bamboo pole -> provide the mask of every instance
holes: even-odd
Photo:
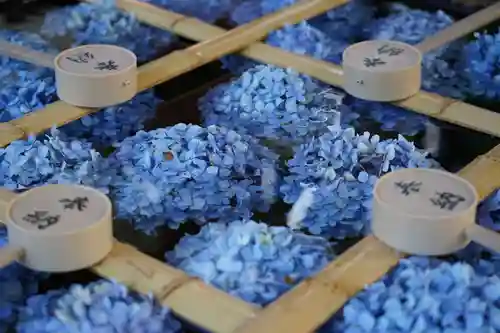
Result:
[[[99,263],[89,269],[103,278],[121,283],[134,290],[143,294],[151,294],[163,305],[168,307],[184,319],[191,323],[215,333],[230,333],[243,323],[255,317],[260,309],[211,286],[204,283],[196,278],[190,277],[182,271],[170,266],[139,251],[130,245],[115,241],[112,251]],[[3,191],[0,187],[0,197],[7,199],[12,198],[12,192]],[[4,223],[0,219],[0,226]]]
[[[395,251],[370,235],[345,252],[314,277],[305,280],[279,299],[265,308],[258,316],[247,322],[233,333],[297,333],[312,332],[331,317],[352,297],[367,285],[376,281],[397,264],[404,255]],[[485,155],[479,157],[459,172],[460,176],[471,182],[477,189],[479,196],[483,199],[493,191],[500,186],[500,144]]]
[[[500,114],[453,99],[423,91],[406,100],[393,103],[398,106],[441,120],[488,134],[500,137]],[[188,17],[136,0],[116,0],[116,6],[135,15],[139,20],[162,29],[170,31],[183,37],[197,41],[201,41],[213,38],[223,34],[226,30],[193,18]],[[241,55],[263,63],[273,64],[282,67],[289,67],[333,86],[342,87],[342,68],[328,62],[301,55],[295,54],[261,43],[254,43],[241,51]],[[433,47],[439,47],[438,43],[433,42]],[[460,29],[465,29],[466,25],[462,24]],[[457,37],[457,29],[454,33]],[[445,41],[451,41],[448,37]]]
[[[138,93],[199,67],[230,53],[263,37],[270,31],[284,25],[298,22],[316,15],[328,9],[344,3],[348,0],[303,0],[283,10],[261,18],[254,22],[241,26],[233,31],[217,34],[214,38],[182,50],[175,51],[161,58],[148,63],[139,68],[138,87]],[[14,140],[23,138],[31,134],[37,134],[54,126],[61,126],[82,117],[99,111],[99,109],[75,107],[59,100],[47,106],[43,109],[32,112],[21,118],[8,122],[5,132],[0,132],[0,147],[4,147]],[[182,21],[170,22],[174,26]]]
[[[146,294],[151,293],[164,305],[170,308],[178,315],[189,322],[215,333],[231,333],[241,324],[255,317],[260,309],[206,284],[197,279],[188,277],[184,272],[146,255],[129,245],[116,242],[112,252],[100,263],[92,267],[92,271],[104,278],[116,280],[141,293]]]
[[[0,39],[0,54],[6,56],[16,59],[20,60],[40,66],[50,68],[54,68],[54,60],[55,56],[45,53],[37,51],[32,50],[28,48],[5,41]]]
[[[458,39],[472,32],[476,31],[480,28],[500,18],[500,1],[476,12],[457,22],[442,30],[415,46],[423,53],[425,53],[437,48],[450,42]]]

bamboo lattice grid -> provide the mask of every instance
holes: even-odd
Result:
[[[377,280],[396,264],[403,255],[389,248],[372,236],[368,236],[345,252],[315,276],[305,280],[275,302],[263,309],[248,304],[187,275],[183,272],[140,252],[132,246],[117,242],[108,257],[93,267],[93,271],[105,278],[117,280],[142,293],[152,293],[164,304],[185,320],[212,332],[221,333],[308,333],[313,331],[341,308],[346,301],[365,286]],[[286,24],[297,23],[345,3],[349,0],[304,0],[283,10],[229,31],[206,23],[194,18],[188,17],[135,0],[116,0],[117,7],[134,14],[143,22],[169,31],[200,43],[183,50],[176,51],[140,67],[138,91],[142,91],[194,69],[230,53],[237,52],[246,57],[262,62],[295,69],[329,84],[342,87],[342,71],[340,67],[327,62],[291,53],[257,42],[270,32]],[[417,95],[395,104],[413,111],[478,131],[500,137],[500,114],[456,100],[421,91]],[[8,123],[0,123],[0,146],[5,146],[15,140],[45,131],[55,125],[60,126],[100,110],[72,106],[60,101]],[[481,198],[485,197],[500,185],[500,145],[484,155],[480,156],[460,171],[460,175],[470,181],[476,187]],[[453,25],[420,44],[423,50],[429,50],[461,37],[500,16],[500,3]]]

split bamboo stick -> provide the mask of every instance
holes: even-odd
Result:
[[[500,18],[500,2],[497,2],[472,14],[433,35],[417,45],[415,46],[423,53],[425,53],[438,48],[448,43],[458,39],[472,32],[476,31],[480,28]]]
[[[188,277],[183,271],[174,268],[142,253],[133,247],[122,243],[116,242],[112,252],[100,263],[93,267],[92,271],[104,278],[116,280],[141,293],[146,294],[151,293],[164,305],[172,309],[177,315],[191,323],[215,333],[232,333],[241,324],[255,317],[259,309],[243,301],[210,286],[197,279]]]
[[[11,58],[20,60],[40,66],[50,68],[54,68],[54,60],[55,56],[45,53],[37,51],[32,50],[28,48],[1,40],[0,41],[0,54],[2,55],[11,57]]]
[[[152,294],[164,306],[168,307],[181,317],[191,323],[215,333],[231,333],[244,322],[254,318],[260,309],[209,285],[195,278],[190,277],[182,271],[172,267],[141,252],[129,245],[115,241],[114,247],[108,256],[99,263],[91,267],[92,271],[103,278],[119,282],[136,291],[143,294]],[[11,199],[12,193],[0,190],[0,197]],[[4,223],[0,219],[0,226]]]
[[[453,99],[423,91],[406,100],[394,103],[396,105],[441,120],[495,136],[500,136],[500,114]],[[123,10],[133,13],[139,20],[162,29],[167,30],[186,38],[197,41],[201,41],[213,38],[223,34],[226,30],[193,18],[188,17],[136,0],[116,0],[116,5]],[[263,63],[273,64],[282,67],[289,67],[333,86],[342,87],[342,68],[331,63],[305,56],[291,53],[262,43],[254,43],[241,51],[241,55]],[[462,24],[460,29],[464,29],[469,26]],[[439,47],[438,43],[433,42],[433,47]],[[459,36],[455,29],[454,36]],[[448,43],[451,38],[445,38]]]
[[[297,333],[312,332],[341,308],[352,297],[367,285],[376,281],[397,264],[404,255],[393,250],[370,235],[349,249],[315,276],[304,281],[266,308],[256,317],[246,323],[233,333]],[[471,182],[476,188],[482,200],[500,185],[500,144],[485,155],[479,157],[459,172],[459,175]]]
[[[238,33],[231,31],[215,35],[214,39],[203,42],[182,50],[175,51],[161,58],[148,63],[139,68],[138,87],[138,92],[140,92],[199,67],[230,53],[263,37],[270,31],[286,24],[292,24],[311,17],[346,2],[348,0],[303,0],[283,10],[264,17],[235,29]],[[6,133],[0,131],[0,147],[8,145],[12,140],[21,139],[31,134],[37,134],[54,126],[61,126],[82,117],[100,111],[97,109],[76,107],[61,101],[58,101],[47,106],[43,109],[32,112],[21,118],[8,122]]]

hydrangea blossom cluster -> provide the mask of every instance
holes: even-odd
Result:
[[[284,177],[280,190],[285,202],[291,204],[295,203],[306,186],[314,189],[314,201],[308,210],[302,226],[313,234],[336,238],[355,237],[366,231],[369,226],[373,186],[378,178],[385,173],[400,168],[425,167],[435,167],[436,163],[426,157],[426,154],[417,150],[414,145],[401,136],[396,139],[381,140],[377,134],[372,136],[367,132],[361,135],[356,134],[353,128],[342,129],[331,127],[328,133],[313,139],[297,148],[294,157],[288,161],[289,176]]]
[[[338,119],[338,104],[324,95],[325,88],[306,76],[297,73],[290,69],[284,69],[269,65],[260,65],[246,71],[242,76],[229,83],[222,84],[213,89],[200,100],[199,106],[204,118],[204,123],[208,125],[219,124],[235,130],[240,133],[247,133],[267,143],[288,146],[305,142],[312,136],[321,134],[327,130],[327,126],[335,124]]]
[[[73,6],[69,6],[54,10],[46,15],[41,31],[42,35],[49,38],[63,37],[71,37],[73,41],[72,47],[87,44],[113,44],[132,50],[141,62],[146,61],[157,55],[161,48],[167,48],[174,39],[171,34],[160,29],[142,24],[132,15],[115,8],[114,0],[102,0],[97,3],[83,3]]]
[[[261,146],[252,138],[222,127],[212,126],[205,128],[195,125],[178,124],[174,126],[147,132],[142,131],[118,144],[117,149],[110,157],[118,175],[112,187],[112,195],[115,200],[118,217],[131,221],[137,229],[152,233],[155,228],[165,224],[172,228],[177,228],[179,224],[189,219],[201,223],[237,214],[249,217],[253,209],[265,212],[274,201],[277,191],[276,177],[263,176],[270,173],[275,175],[275,162],[277,158],[271,151]]]
[[[487,99],[500,99],[500,31],[495,34],[479,33],[474,34],[475,39],[467,44],[464,51],[464,71],[467,82],[467,93],[472,96]]]
[[[362,0],[352,0],[346,4],[328,11],[325,15],[320,15],[308,21],[313,25],[321,30],[333,39],[340,40],[347,42],[353,42],[361,38],[362,27],[373,19],[374,11],[373,7]],[[241,3],[233,12],[231,16],[232,21],[239,25],[247,23],[260,17],[277,11],[295,4],[298,0],[248,0]]]
[[[26,140],[19,140],[13,142],[5,148],[0,148],[0,186],[15,190],[20,190],[51,183],[65,183],[86,185],[97,188],[106,193],[113,176],[110,172],[107,161],[100,156],[92,147],[90,143],[83,141],[68,139],[58,131],[53,129],[50,135],[43,136],[39,138],[30,138]]]
[[[25,299],[31,295],[35,295],[38,291],[39,283],[44,277],[44,275],[32,272],[18,264],[13,264],[0,269],[0,332],[8,332],[8,330],[14,326],[17,320],[20,308],[24,303]],[[5,227],[0,227],[0,248],[7,244],[7,236]]]
[[[153,4],[184,15],[198,18],[206,22],[212,23],[227,16],[242,0],[192,0],[188,1],[184,0],[143,0]]]
[[[148,90],[138,94],[131,100],[119,105],[108,107],[96,113],[84,117],[61,128],[64,133],[72,137],[84,138],[93,143],[95,147],[106,147],[124,139],[129,136],[144,128],[144,124],[155,117],[157,107],[161,101],[154,94],[153,90]]]
[[[274,32],[268,37],[267,42],[271,45],[296,53],[312,56],[324,60],[340,63],[343,50],[350,44],[361,38],[362,27],[372,19],[373,13],[373,7],[366,4],[362,1],[352,0],[346,4],[329,11],[325,15],[321,15],[310,20],[297,25],[285,27]],[[263,0],[259,1],[251,0],[244,2],[236,8],[231,17],[236,24],[243,24],[256,19],[262,16],[292,5],[298,0]],[[257,63],[240,57],[231,55],[221,59],[225,68],[236,74],[240,74]]]
[[[304,21],[296,25],[290,25],[285,27],[270,34],[267,40],[267,43],[273,46],[298,54],[311,56],[319,59],[336,63],[340,63],[342,59],[342,53],[349,44],[340,40],[332,39],[323,32],[305,21]]]
[[[433,13],[415,9],[411,9],[402,4],[392,4],[390,7],[390,14],[387,16],[374,21],[366,29],[368,39],[396,40],[410,44],[416,44],[421,42],[428,37],[449,26],[454,23],[454,19],[441,10]],[[461,76],[460,58],[461,50],[464,46],[462,41],[457,41],[429,52],[424,55],[422,73],[423,79],[422,84],[424,89],[452,97],[459,98],[463,97],[463,80]]]
[[[181,240],[174,250],[166,254],[167,261],[190,274],[196,276],[209,283],[245,301],[261,305],[265,305],[273,301],[303,279],[317,272],[333,259],[333,255],[330,245],[322,238],[296,233],[285,227],[274,227],[252,221],[235,220],[227,224],[219,223],[212,223],[203,227],[197,235],[187,235]]]
[[[473,267],[465,263],[449,263],[434,259],[413,257],[408,259],[403,259],[395,270],[380,281],[369,286],[345,305],[341,319],[332,321],[320,331],[324,333],[343,332],[347,333],[426,332],[500,332],[500,280],[491,263],[482,263],[483,267]]]
[[[384,131],[395,132],[405,136],[414,136],[425,131],[428,120],[426,116],[386,103],[371,102],[350,97],[351,98],[346,98],[346,104],[350,110],[359,116],[358,122],[362,122],[366,120],[371,122],[374,121],[379,124],[381,129]]]
[[[391,4],[389,15],[373,21],[370,25],[366,27],[366,31],[368,39],[395,40],[411,44],[416,44],[422,41],[426,38],[445,28],[455,22],[452,18],[442,11],[438,11],[434,13],[416,9],[411,9],[401,3]]]
[[[313,24],[331,38],[341,40],[351,44],[365,39],[363,28],[368,25],[374,20],[375,12],[375,7],[365,0],[351,0],[346,4],[331,10],[324,15],[313,21]]]
[[[4,85],[0,92],[0,121],[7,121],[18,118],[30,112],[43,107],[57,100],[54,74],[53,70],[36,66],[6,57],[0,57],[1,64],[0,77]],[[88,139],[98,146],[107,146],[128,136],[143,128],[145,122],[154,117],[156,108],[160,101],[154,95],[152,90],[138,94],[133,100],[122,104],[106,108],[100,112],[85,117],[69,124],[61,129],[68,136]],[[36,34],[23,33],[5,30],[0,32],[0,38],[43,52],[57,54],[56,50],[50,47],[49,43]]]
[[[56,99],[56,94],[54,73],[51,69],[40,67],[4,56],[0,56],[0,80],[2,84],[0,91],[0,122],[6,122],[20,117],[34,109],[40,108]],[[38,35],[29,33],[6,30],[0,30],[0,39],[39,51],[51,53],[58,53],[49,44]]]
[[[169,309],[161,307],[151,296],[145,296],[129,292],[125,286],[103,280],[85,286],[79,285],[73,285],[67,290],[60,290],[50,291],[46,294],[38,295],[29,298],[21,313],[19,322],[16,330],[21,333],[71,333],[75,332],[86,333],[100,332],[113,333],[138,332],[145,333],[173,333],[182,331],[180,323],[172,317]]]

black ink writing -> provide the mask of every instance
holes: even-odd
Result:
[[[118,66],[114,60],[109,60],[106,62],[98,62],[96,67],[94,67],[94,69],[101,70],[106,70],[113,71],[118,69]]]
[[[94,59],[94,55],[92,53],[88,52],[84,52],[84,53],[77,54],[74,56],[70,57],[66,57],[66,59],[76,63],[88,63],[90,59],[91,60]]]
[[[379,55],[386,54],[390,56],[396,56],[404,52],[404,50],[403,48],[391,47],[389,45],[385,44],[377,50]]]
[[[454,210],[457,205],[461,202],[465,201],[465,198],[459,195],[453,193],[447,192],[436,192],[436,196],[435,198],[431,198],[430,200],[434,205],[439,207],[441,209],[446,209],[451,211]]]
[[[366,58],[364,59],[364,63],[365,67],[375,67],[377,66],[386,64],[386,62],[377,57],[373,58]]]
[[[401,181],[395,183],[395,186],[401,190],[401,194],[408,196],[412,193],[418,193],[422,184],[421,182],[412,181],[406,182]]]
[[[47,211],[36,211],[31,214],[28,214],[23,217],[23,220],[31,224],[37,226],[38,230],[43,230],[49,227],[58,223],[60,219],[60,215],[52,215]]]
[[[58,201],[63,204],[64,209],[70,209],[72,210],[76,208],[78,211],[82,211],[87,208],[87,205],[89,201],[88,197],[77,197],[73,199],[71,199],[65,198]]]

